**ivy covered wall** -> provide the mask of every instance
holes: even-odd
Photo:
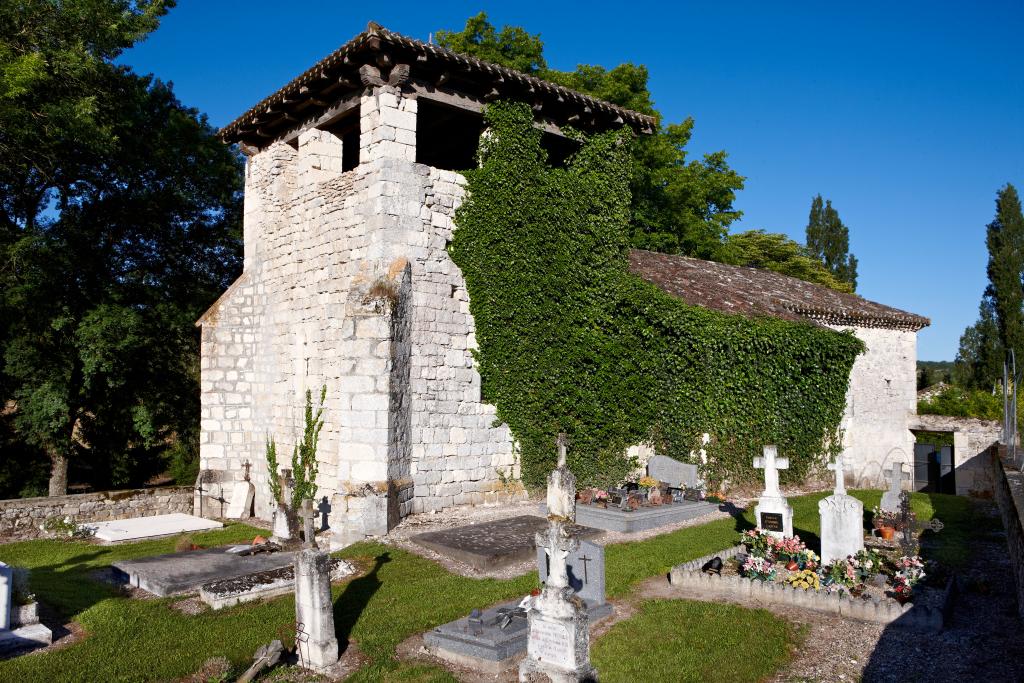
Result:
[[[712,435],[705,472],[711,479],[749,480],[755,477],[751,462],[765,444],[774,443],[790,458],[789,480],[801,479],[834,448],[852,364],[864,346],[851,334],[770,318],[751,319],[688,306],[628,272],[629,130],[611,132],[587,138],[566,168],[550,168],[528,105],[496,102],[485,113],[490,132],[481,139],[481,168],[468,172],[468,197],[457,212],[451,254],[466,278],[475,323],[484,398],[496,405],[498,418],[507,423],[520,443],[524,484],[539,486],[555,462],[554,435],[563,430],[571,436],[569,464],[582,484],[615,485],[633,467],[623,456],[628,445],[652,441],[660,452],[687,460],[705,431]]]

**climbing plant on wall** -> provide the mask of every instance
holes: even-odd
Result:
[[[623,455],[629,445],[650,441],[667,454],[688,459],[705,431],[712,435],[705,472],[710,478],[752,479],[751,459],[768,443],[776,443],[792,464],[786,476],[801,479],[835,444],[851,367],[863,345],[852,334],[768,318],[749,319],[686,305],[628,272],[630,131],[623,130],[590,136],[565,168],[550,168],[528,105],[495,102],[485,113],[490,132],[481,139],[479,168],[468,173],[468,196],[456,215],[451,254],[467,279],[478,344],[477,359],[484,392],[520,443],[523,480],[528,485],[540,485],[556,460],[554,440],[560,430],[572,436],[569,464],[582,484],[611,485],[633,468]]]

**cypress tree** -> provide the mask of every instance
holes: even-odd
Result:
[[[1019,358],[1024,349],[1024,288],[1021,283],[1024,272],[1024,219],[1018,194],[1013,185],[1008,184],[997,193],[995,218],[987,227],[986,239],[989,255],[987,270],[989,284],[985,294],[993,303],[1000,341],[1005,349],[1013,349]]]
[[[857,276],[857,258],[849,253],[849,230],[842,222],[837,211],[832,206],[830,200],[823,200],[820,194],[813,197],[806,232],[807,249],[812,255],[820,260],[837,279],[849,284],[855,292]]]

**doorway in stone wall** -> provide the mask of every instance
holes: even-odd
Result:
[[[916,440],[914,448],[914,491],[949,494],[956,495],[955,470],[955,455],[952,432],[915,432]]]

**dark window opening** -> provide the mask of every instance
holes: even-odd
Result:
[[[327,125],[321,129],[331,133],[342,140],[342,173],[352,170],[358,166],[359,162],[360,132],[359,124],[360,118],[359,106],[346,112],[343,116]]]
[[[548,157],[548,164],[553,167],[560,168],[566,168],[569,158],[573,155],[578,152],[581,146],[580,142],[553,133],[545,132],[541,141],[541,145],[547,153]]]
[[[471,169],[477,166],[476,154],[483,123],[481,115],[478,113],[442,104],[423,98],[418,98],[416,145],[416,161],[436,168],[457,171]]]

